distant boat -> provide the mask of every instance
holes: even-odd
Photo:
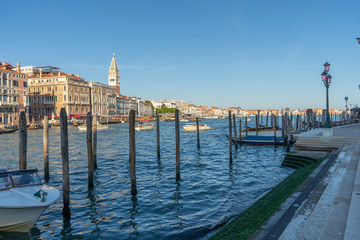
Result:
[[[155,129],[155,125],[152,123],[139,123],[139,125],[135,127],[135,130],[140,131],[147,130],[151,130]]]
[[[53,187],[47,185],[43,185],[38,175],[36,169],[31,170],[13,171],[9,171],[2,169],[0,171],[0,231],[13,232],[27,232],[31,229],[45,209],[56,202],[60,196],[60,191]]]
[[[185,124],[187,125],[183,126],[185,132],[186,131],[197,131],[197,125],[195,124]],[[210,129],[210,127],[205,124],[199,124],[199,131],[206,130]]]
[[[190,120],[186,119],[182,119],[179,121],[184,122],[188,122]]]
[[[107,125],[103,125],[99,123],[97,125],[97,130],[107,130],[108,128],[108,126]],[[85,124],[83,125],[79,125],[78,128],[80,131],[87,131],[87,125]]]
[[[18,128],[12,128],[8,129],[0,129],[0,134],[2,134],[11,133],[16,131],[20,129]]]
[[[29,130],[43,129],[43,126],[42,126],[38,124],[31,124],[26,128]]]
[[[48,123],[54,126],[60,126],[60,120],[59,119],[55,119],[54,116],[52,119],[48,121]]]

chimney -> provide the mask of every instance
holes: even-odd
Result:
[[[61,72],[60,74],[60,70],[58,70],[58,75],[60,78]]]
[[[79,77],[79,73],[77,73],[77,77]]]
[[[17,72],[20,73],[21,73],[20,64],[18,61],[17,66]]]
[[[40,79],[42,76],[42,68],[38,69],[40,70]]]

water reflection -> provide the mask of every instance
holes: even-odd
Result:
[[[61,239],[68,239],[72,237],[73,236],[72,233],[74,230],[71,226],[71,220],[69,219],[63,219],[63,225],[62,229],[60,233],[62,237]]]
[[[138,200],[136,196],[132,196],[131,200],[132,202],[132,207],[129,212],[130,212],[130,219],[129,226],[131,226],[132,230],[130,235],[128,236],[131,237],[136,236],[138,234],[136,230],[137,230],[137,224],[135,220],[136,218],[136,214],[138,213],[139,209]]]
[[[172,210],[174,211],[172,215],[177,219],[177,221],[174,225],[173,227],[179,230],[183,229],[184,223],[184,219],[182,218],[181,211],[183,207],[183,204],[179,202],[182,198],[181,191],[181,186],[180,181],[177,181],[176,184],[175,192],[173,194],[170,198],[172,201],[173,199],[174,206],[173,204]]]
[[[94,229],[91,231],[94,232],[100,232],[99,223],[100,221],[101,223],[101,219],[99,216],[97,209],[97,203],[98,195],[95,189],[89,189],[88,191],[87,198],[89,201],[88,200],[88,205],[90,212],[87,214],[88,216],[89,214],[91,223],[94,223]]]

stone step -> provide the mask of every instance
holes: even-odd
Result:
[[[360,226],[359,228],[360,220],[360,161],[358,161],[357,169],[354,184],[353,191],[351,199],[350,207],[345,231],[345,235],[344,239],[349,240],[356,239],[360,239]]]
[[[358,141],[355,146],[343,177],[339,177],[339,180],[342,179],[337,192],[335,198],[330,207],[330,211],[328,215],[324,226],[320,235],[320,239],[342,239],[344,238],[348,215],[349,214],[350,204],[353,191],[357,167],[359,161],[360,151],[360,141]]]
[[[306,237],[302,239],[317,239],[325,222],[326,217],[323,217],[328,213],[324,212],[323,208],[324,203],[320,203],[328,199],[328,196],[324,197],[323,193],[324,193],[328,185],[328,183],[331,179],[329,176],[339,172],[339,163],[345,164],[344,169],[346,168],[346,163],[342,159],[350,158],[351,152],[350,145],[348,145],[341,149],[341,150],[333,164],[329,169],[327,174],[322,178],[306,201],[302,205],[298,210],[296,214],[286,228],[279,239],[283,240],[290,239],[300,239],[304,236]]]
[[[298,232],[296,239],[317,239],[321,233],[324,227],[333,202],[334,202],[337,192],[340,186],[341,180],[344,176],[347,167],[350,161],[351,156],[355,146],[355,142],[353,144],[345,146],[339,154],[336,160],[332,166],[314,191],[308,201],[299,212],[298,218],[302,220],[302,224],[299,224],[302,226]]]

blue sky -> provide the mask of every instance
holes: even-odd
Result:
[[[330,108],[344,109],[346,95],[352,105],[360,104],[360,46],[355,39],[360,36],[360,1],[311,0],[299,1],[288,0],[208,1],[81,1],[76,1],[6,1],[1,3],[0,61],[6,61],[13,65],[20,61],[22,66],[28,65],[39,66],[49,65],[58,67],[63,71],[78,74],[88,80],[106,83],[112,53],[115,53],[120,72],[121,92],[125,95],[137,96],[147,100],[174,99],[188,101],[198,105],[225,107],[238,106],[246,109],[265,108],[325,108],[325,90],[320,75],[323,70],[323,64],[327,61],[331,64],[330,73],[334,78],[330,87]]]

